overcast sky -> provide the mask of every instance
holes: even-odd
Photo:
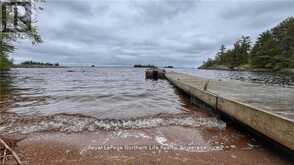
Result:
[[[144,64],[153,64],[162,66],[169,65],[185,67],[195,67],[201,65],[203,60],[214,56],[221,44],[225,44],[229,48],[241,35],[248,35],[254,40],[262,32],[276,25],[284,19],[290,16],[294,16],[294,0],[192,0],[48,0],[44,5],[44,10],[38,16],[38,26],[44,42],[37,47],[32,47],[31,43],[27,41],[18,42],[18,50],[12,56],[17,63],[27,60],[31,60],[51,62],[59,62],[65,65],[123,65]]]

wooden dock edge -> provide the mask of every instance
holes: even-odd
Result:
[[[232,117],[243,124],[251,128],[274,141],[280,144],[293,151],[294,151],[294,121],[258,108],[230,99],[225,98],[214,94],[210,92],[203,89],[196,88],[184,83],[179,79],[173,77],[166,73],[166,77],[168,81],[169,81],[178,88],[182,90],[186,93],[200,100],[209,105],[215,109]]]

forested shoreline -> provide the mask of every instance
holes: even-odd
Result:
[[[255,43],[253,45],[249,36],[242,36],[239,40],[235,42],[232,49],[226,49],[225,45],[221,45],[221,47],[217,53],[214,59],[209,58],[208,60],[204,62],[200,69],[209,69],[232,70],[261,70],[278,71],[284,69],[290,69],[294,68],[294,17],[289,17],[282,22],[277,26],[260,34]]]

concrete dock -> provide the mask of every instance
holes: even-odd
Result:
[[[214,108],[232,117],[242,123],[293,151],[294,151],[294,88],[287,88],[272,86],[267,86],[259,84],[241,82],[232,80],[228,81],[222,80],[210,80],[186,74],[173,72],[166,73],[166,77],[172,84],[186,92],[188,94],[204,102]]]

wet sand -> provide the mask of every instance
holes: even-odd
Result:
[[[18,151],[20,151],[21,155],[28,164],[36,165],[49,164],[55,165],[68,164],[148,164],[235,164],[264,164],[268,165],[283,164],[291,164],[291,162],[284,157],[267,149],[249,135],[244,135],[244,133],[237,132],[234,128],[227,128],[223,130],[207,129],[200,130],[174,126],[176,127],[163,127],[150,129],[128,130],[120,130],[112,132],[106,131],[100,131],[93,133],[66,134],[62,133],[39,133],[31,135],[18,144]]]

